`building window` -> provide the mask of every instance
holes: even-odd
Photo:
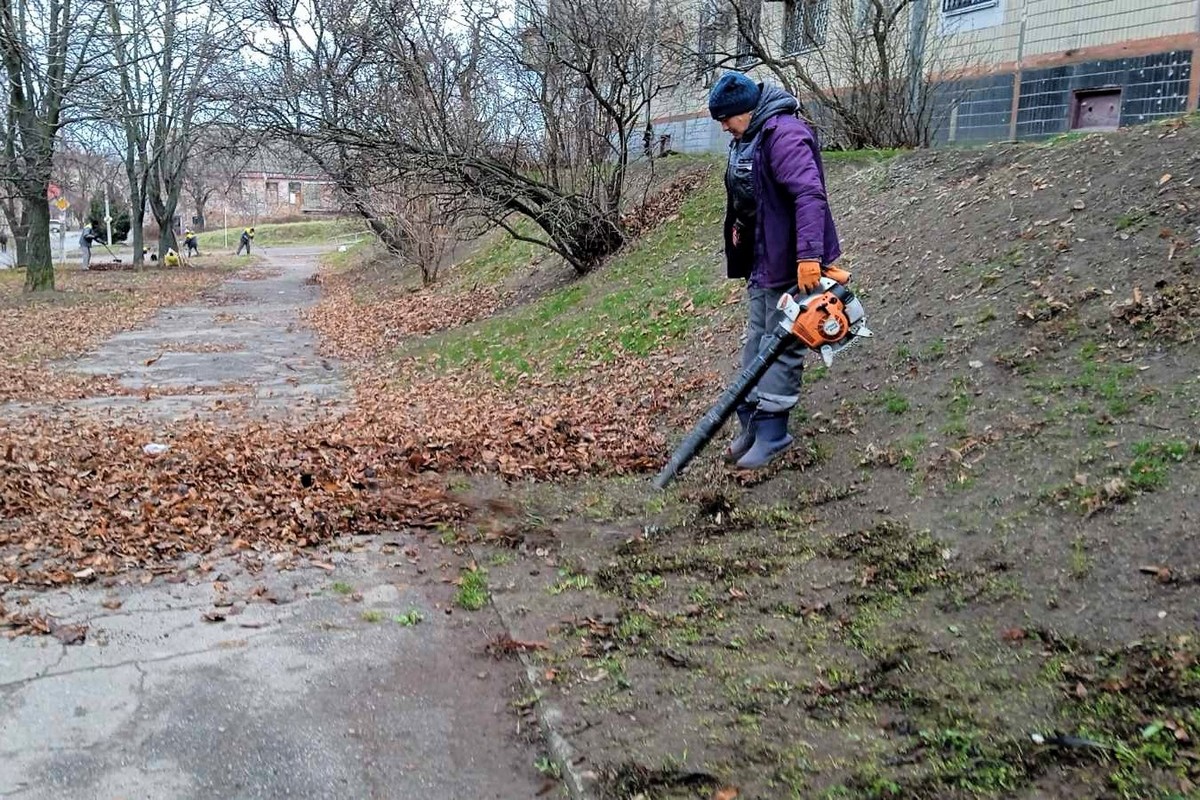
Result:
[[[751,0],[747,2],[741,2],[735,3],[735,23],[737,27],[738,34],[737,38],[736,65],[741,68],[748,67],[756,61],[755,50],[760,34],[761,4],[760,0]]]
[[[720,56],[718,51],[721,46],[720,40],[725,21],[720,8],[720,0],[706,0],[701,4],[700,13],[698,52],[698,74],[707,86],[715,80],[717,66]]]
[[[787,0],[785,8],[784,33],[784,49],[788,54],[803,53],[822,46],[825,41],[829,0]]]
[[[863,35],[869,34],[873,31],[875,20],[877,16],[881,16],[888,12],[877,13],[877,10],[871,0],[857,0],[855,8],[855,29],[858,34]]]
[[[969,12],[994,7],[998,5],[999,0],[942,0],[942,8],[943,14],[949,15]]]

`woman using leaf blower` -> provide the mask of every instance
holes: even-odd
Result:
[[[718,79],[709,95],[709,112],[732,137],[725,179],[727,206],[724,230],[728,277],[747,280],[749,307],[747,334],[741,357],[743,369],[755,359],[765,336],[779,325],[783,312],[776,306],[782,294],[798,287],[802,297],[817,289],[824,270],[840,256],[839,240],[827,199],[823,168],[816,134],[806,122],[796,116],[799,101],[778,86],[759,84],[740,72],[727,72]],[[787,424],[792,409],[798,401],[806,347],[796,341],[770,367],[736,411],[742,429],[726,451],[726,460],[748,470],[763,467],[792,444]]]

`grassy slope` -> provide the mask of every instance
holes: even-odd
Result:
[[[597,360],[609,360],[622,354],[643,355],[653,350],[680,344],[688,332],[710,323],[721,306],[740,295],[740,283],[725,281],[721,237],[721,222],[725,205],[722,177],[717,168],[703,187],[686,201],[675,218],[631,245],[594,274],[569,283],[509,312],[410,347],[438,353],[444,365],[479,365],[499,376],[578,370]],[[530,265],[547,259],[547,254],[536,246],[503,236],[448,272],[447,279],[453,286],[491,285],[520,279]],[[892,157],[893,151],[830,152],[826,157],[831,169],[857,168]],[[679,159],[685,168],[712,163],[710,159]]]
[[[322,219],[302,222],[280,223],[268,223],[255,226],[256,235],[253,243],[257,246],[292,244],[322,243],[344,235],[362,232],[363,228],[361,221],[356,219],[338,219],[330,220]],[[201,252],[225,247],[225,229],[204,231],[199,237]],[[229,228],[228,233],[228,248],[236,249],[242,228]]]
[[[686,331],[704,322],[708,311],[718,306],[727,294],[719,282],[719,221],[725,205],[717,177],[684,204],[676,221],[649,234],[599,271],[501,315],[412,345],[416,349],[437,353],[443,365],[478,365],[501,377],[544,372],[559,373],[583,368],[597,360],[609,360],[623,353],[642,354],[680,338]],[[460,266],[455,282],[492,284],[513,274],[540,254],[530,245],[504,238]]]

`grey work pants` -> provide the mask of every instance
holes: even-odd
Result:
[[[806,348],[798,342],[790,346],[768,370],[748,397],[747,402],[768,413],[787,411],[798,402]],[[743,369],[751,363],[759,351],[764,337],[778,327],[784,313],[775,307],[784,290],[752,287],[748,291],[749,310],[745,341],[741,361]]]
[[[91,252],[91,248],[89,244],[85,244],[80,246],[81,254],[81,270],[89,270],[90,266]]]

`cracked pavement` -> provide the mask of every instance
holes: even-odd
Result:
[[[130,574],[120,579],[44,592],[0,591],[9,608],[40,612],[89,629],[82,645],[64,646],[51,636],[0,639],[0,798],[520,798],[536,796],[545,784],[533,765],[540,751],[538,731],[512,709],[524,691],[518,662],[490,659],[483,648],[502,629],[491,607],[472,614],[454,607],[452,583],[465,559],[421,533],[399,532],[389,536],[349,539],[296,559],[248,550],[224,557],[192,558],[171,574]],[[236,380],[252,384],[252,412],[338,406],[342,378],[316,354],[314,338],[299,320],[299,311],[315,300],[316,289],[304,281],[316,270],[314,252],[271,251],[267,263],[281,275],[227,288],[248,318],[221,332],[241,347],[195,360],[145,362],[147,352],[198,327],[200,306],[165,310],[143,330],[122,334],[81,362],[83,367],[157,384]],[[139,408],[139,414],[194,413],[212,401],[212,395],[184,395]],[[396,618],[416,609],[424,619],[408,626]]]
[[[192,303],[162,309],[145,327],[116,334],[87,355],[58,367],[85,376],[115,376],[130,395],[88,397],[55,403],[13,402],[0,407],[6,413],[17,414],[80,411],[120,416],[145,416],[164,420],[188,418],[197,414],[239,418],[313,415],[338,411],[347,388],[336,361],[318,354],[316,334],[303,322],[300,315],[318,301],[320,288],[307,281],[317,270],[318,258],[328,247],[294,247],[255,251],[259,261]]]
[[[217,561],[209,572],[190,568],[181,584],[159,577],[145,587],[134,579],[108,589],[98,586],[29,595],[37,608],[70,622],[90,625],[85,643],[66,647],[51,637],[23,637],[0,643],[0,796],[21,798],[310,797],[533,797],[541,786],[533,766],[535,730],[518,731],[519,718],[507,708],[519,686],[516,664],[486,658],[483,649],[497,621],[487,611],[472,615],[452,608],[452,587],[435,575],[424,576],[399,553],[422,545],[405,534],[322,556],[336,566],[332,573],[303,561],[282,570],[246,558]],[[416,608],[425,619],[409,627],[394,619]],[[226,615],[222,621],[204,621],[211,609]],[[215,576],[224,576],[227,590],[215,590]],[[454,560],[453,554],[439,549],[436,558]]]

